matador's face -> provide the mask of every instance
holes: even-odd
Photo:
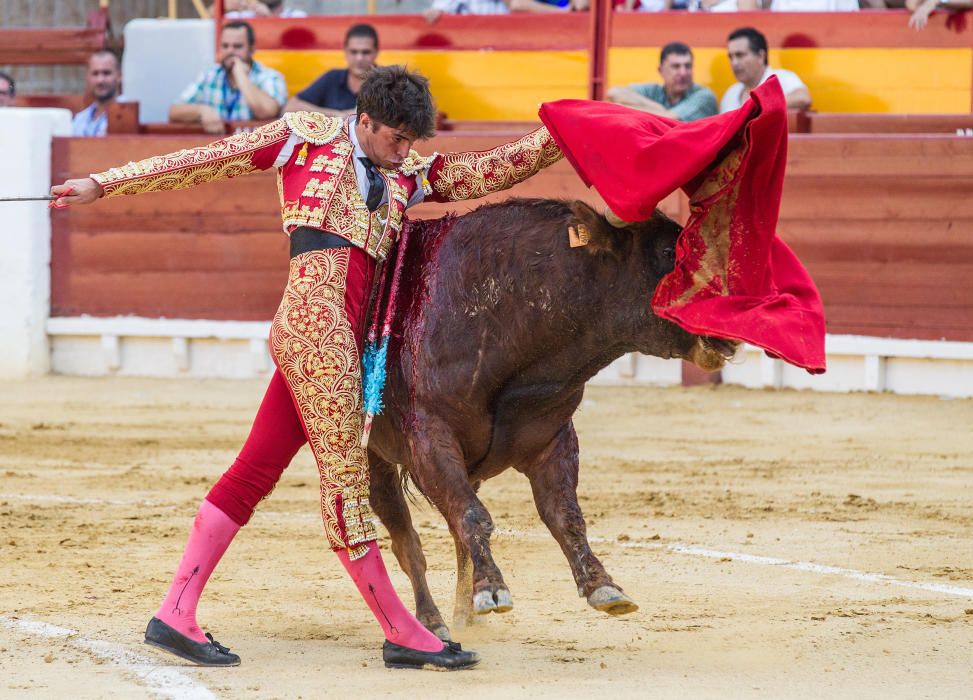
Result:
[[[416,135],[408,131],[401,126],[393,127],[383,124],[373,119],[366,112],[358,116],[357,133],[362,149],[371,161],[382,168],[397,170],[402,164],[417,139]]]

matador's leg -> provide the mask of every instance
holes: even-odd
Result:
[[[364,418],[361,381],[360,343],[364,296],[373,261],[358,248],[335,248],[301,253],[292,259],[284,296],[271,328],[271,348],[278,366],[291,391],[319,470],[322,513],[326,536],[383,629],[387,640],[403,647],[429,652],[443,650],[443,643],[429,631],[405,608],[391,585],[375,540],[374,516],[369,505],[369,475],[366,451],[361,445]]]

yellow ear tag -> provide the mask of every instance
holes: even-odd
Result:
[[[590,235],[586,225],[578,223],[576,228],[574,225],[569,225],[568,229],[569,241],[569,246],[573,248],[587,245],[590,240]]]
[[[306,162],[308,154],[308,142],[305,141],[302,146],[294,163],[298,166],[303,166]]]

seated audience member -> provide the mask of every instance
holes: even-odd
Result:
[[[682,0],[681,6],[677,7],[678,3],[674,3],[673,0],[613,0],[613,7],[617,11],[657,12],[672,9],[686,9],[686,1]]]
[[[89,57],[86,75],[86,91],[93,96],[94,102],[73,116],[72,131],[73,136],[98,137],[107,135],[108,119],[107,108],[118,99],[121,92],[122,78],[119,57],[113,52],[107,49],[97,51]]]
[[[8,73],[0,72],[0,107],[11,107],[15,105],[15,81]]]
[[[199,122],[207,133],[224,134],[224,122],[230,120],[270,120],[278,117],[287,98],[286,82],[281,74],[253,60],[254,36],[252,27],[244,21],[231,21],[224,25],[220,34],[219,63],[205,72],[183,92],[178,102],[170,108],[169,119],[174,122]]]
[[[805,110],[811,106],[811,97],[807,87],[795,73],[782,69],[771,69],[768,65],[768,46],[765,36],[754,28],[746,27],[735,30],[728,37],[728,55],[733,73],[738,82],[728,88],[721,101],[720,112],[726,112],[740,107],[748,98],[751,91],[774,74],[778,77],[789,109]]]
[[[672,2],[671,9],[685,9],[693,11],[701,11],[717,13],[723,13],[743,11],[755,11],[761,9],[760,4],[760,0],[677,0]]]
[[[287,101],[284,110],[288,112],[301,110],[321,112],[331,116],[347,116],[355,113],[358,92],[367,74],[375,64],[379,49],[378,34],[372,26],[367,24],[356,24],[347,31],[344,40],[344,50],[347,67],[343,69],[334,69],[325,73],[309,86]]]
[[[306,12],[284,7],[284,0],[224,0],[224,17],[228,19],[246,19],[256,17],[301,18],[307,16]]]
[[[435,22],[443,14],[470,14],[474,15],[505,14],[512,12],[565,12],[575,10],[587,10],[590,0],[433,0],[432,5],[423,14],[430,23]]]
[[[433,0],[432,4],[423,14],[430,23],[435,22],[443,14],[477,15],[506,14],[510,12],[509,4],[511,0]]]
[[[973,5],[973,0],[906,0],[905,7],[913,12],[908,21],[908,26],[918,31],[922,29],[927,25],[929,16],[936,10],[940,11],[970,9]]]
[[[772,11],[783,12],[855,12],[860,9],[859,0],[762,0],[763,7]]]
[[[680,42],[671,42],[662,48],[658,70],[663,83],[643,83],[610,89],[605,100],[681,121],[692,121],[717,114],[717,100],[712,91],[693,82],[693,56],[689,46]]]

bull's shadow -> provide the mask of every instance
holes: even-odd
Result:
[[[679,225],[657,212],[649,221],[617,229],[582,202],[514,199],[480,208],[462,216],[413,223],[399,252],[403,272],[390,348],[384,415],[377,416],[369,444],[372,506],[390,532],[394,554],[413,584],[418,618],[444,640],[450,633],[431,595],[425,578],[426,561],[405,500],[402,477],[407,474],[445,517],[457,549],[457,587],[454,623],[465,624],[473,614],[510,611],[513,599],[489,550],[493,521],[476,494],[481,483],[511,467],[528,476],[538,512],[566,555],[579,591],[594,608],[614,615],[632,612],[638,607],[613,581],[591,549],[577,495],[579,448],[572,416],[582,400],[585,381],[623,354],[635,351],[662,357],[690,359],[706,369],[720,367],[732,344],[698,337],[651,313],[650,300],[658,281],[673,268]],[[569,247],[569,226],[588,240],[585,246]]]

